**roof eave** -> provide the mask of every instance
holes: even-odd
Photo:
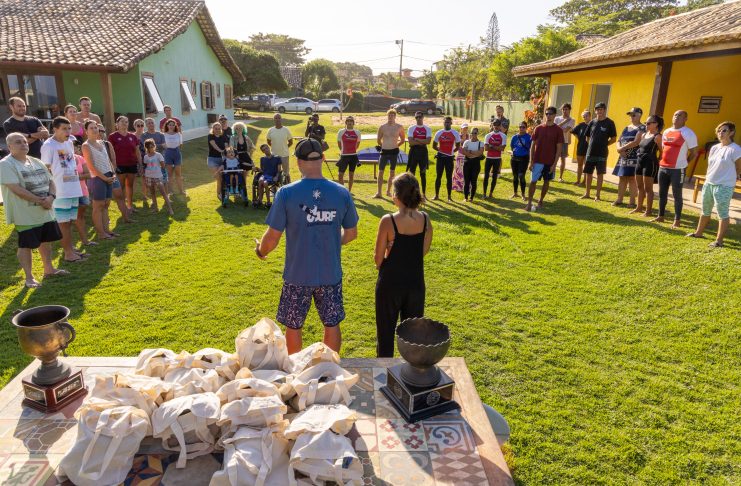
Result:
[[[65,70],[74,71],[97,72],[120,73],[127,72],[132,66],[125,67],[110,65],[90,65],[84,64],[62,63],[44,62],[42,63],[30,61],[22,61],[0,60],[0,68],[31,68],[35,70]]]

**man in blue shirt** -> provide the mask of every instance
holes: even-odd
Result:
[[[279,173],[282,167],[282,158],[272,155],[269,144],[262,144],[260,148],[264,155],[260,160],[260,169],[256,176],[256,182],[258,186],[258,192],[253,204],[258,207],[262,207],[263,194],[267,196],[267,207],[270,207],[270,186],[277,182],[279,178]]]
[[[342,289],[341,246],[356,239],[358,216],[350,193],[344,186],[324,178],[322,174],[323,150],[320,142],[313,139],[304,139],[296,145],[295,154],[303,179],[280,188],[266,219],[268,227],[260,241],[256,240],[255,252],[259,258],[264,260],[270,252],[276,248],[284,231],[286,232],[286,252],[283,276],[284,282],[277,314],[277,321],[286,326],[287,349],[291,355],[302,349],[302,329],[313,297],[316,308],[324,326],[324,343],[339,353],[341,342],[339,323],[345,318]]]

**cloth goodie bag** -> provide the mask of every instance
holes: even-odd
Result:
[[[163,448],[180,452],[176,467],[181,468],[185,467],[187,460],[209,453],[213,450],[219,430],[215,425],[220,413],[220,401],[216,393],[204,393],[179,397],[166,402],[153,413],[152,418],[153,437],[162,439]]]
[[[280,329],[271,319],[263,318],[254,325],[244,330],[237,336],[235,343],[240,365],[251,370],[260,369],[283,370],[288,366],[288,356],[285,338]]]
[[[297,471],[309,476],[314,484],[323,484],[327,481],[333,481],[339,485],[360,485],[362,481],[363,467],[354,450],[350,439],[343,435],[336,434],[330,430],[318,433],[304,433],[298,436],[291,450],[289,465],[289,485],[294,486],[298,484],[295,474]]]
[[[280,396],[277,387],[273,384],[263,380],[255,378],[242,378],[228,382],[219,388],[216,392],[221,401],[222,405],[227,403],[247,397],[266,396]]]
[[[291,399],[290,404],[296,411],[301,411],[313,404],[333,404],[342,403],[348,406],[352,400],[348,390],[359,380],[359,375],[351,373],[334,363],[330,362],[321,362],[296,375],[291,382],[291,386],[296,396]]]
[[[242,425],[253,427],[264,427],[282,423],[284,419],[284,415],[287,411],[287,407],[280,398],[276,390],[276,394],[269,396],[265,396],[245,397],[228,403],[222,407],[219,419],[216,425],[231,427]]]
[[[223,469],[213,475],[210,486],[283,486],[288,484],[289,441],[282,437],[282,425],[276,425],[269,428],[257,429],[249,427],[239,427],[231,437],[222,440],[224,451]]]
[[[175,361],[176,355],[173,351],[162,348],[156,349],[144,349],[139,355],[136,367],[133,373],[156,377],[163,378],[168,369],[177,362]]]
[[[66,476],[77,486],[99,486],[118,485],[125,480],[132,466],[135,455],[150,426],[150,419],[144,411],[132,406],[119,406],[99,411],[89,407],[82,410],[78,418],[78,432],[76,442],[59,463],[59,474]]]
[[[339,365],[340,361],[339,354],[330,348],[325,344],[321,342],[317,342],[304,349],[299,352],[289,356],[289,367],[285,371],[294,374],[298,374],[310,367],[322,362],[331,362]]]
[[[341,404],[334,405],[313,405],[296,415],[284,432],[285,437],[290,440],[295,440],[300,434],[307,433],[318,433],[330,430],[341,435],[346,435],[351,429],[357,419],[357,414],[346,406]]]
[[[211,369],[191,368],[172,368],[164,375],[164,382],[172,384],[172,391],[166,396],[169,399],[190,395],[211,392],[215,392],[223,385],[226,380],[218,375],[216,371]]]
[[[233,380],[240,367],[238,357],[235,353],[227,353],[221,350],[213,348],[204,348],[192,354],[183,351],[175,357],[178,367],[190,368],[211,369],[215,370],[220,376],[228,380]]]

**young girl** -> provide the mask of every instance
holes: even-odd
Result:
[[[225,154],[224,165],[224,170],[237,170],[241,168],[240,160],[238,159],[234,149],[231,146],[226,148]],[[229,183],[228,192],[236,192],[239,186],[238,173],[236,172],[229,173]],[[246,169],[243,173],[244,180],[246,180]]]
[[[186,196],[183,183],[182,170],[182,156],[181,149],[183,142],[182,134],[179,125],[173,118],[166,122],[164,134],[165,142],[165,150],[164,157],[167,170],[168,188],[168,192],[172,192],[172,180],[177,187],[179,194]]]
[[[146,183],[149,187],[151,191],[152,205],[152,212],[157,212],[158,210],[156,191],[158,189],[164,200],[170,216],[174,215],[170,202],[169,197],[165,189],[163,182],[164,158],[160,153],[156,152],[156,145],[153,139],[147,139],[144,143],[144,147],[146,151],[143,160],[145,166],[144,175],[146,179]]]
[[[77,219],[75,221],[75,225],[79,233],[81,244],[85,246],[94,246],[99,243],[92,241],[87,238],[86,221],[86,209],[91,203],[89,195],[88,181],[91,177],[90,172],[82,155],[82,140],[75,137],[75,142],[73,142],[75,153],[75,158],[78,174],[83,195],[79,199]]]

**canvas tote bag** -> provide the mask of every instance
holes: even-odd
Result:
[[[292,375],[280,370],[255,370],[254,372],[250,372],[253,377],[271,383],[277,387],[283,401],[288,401],[294,394],[290,384],[294,376]],[[242,368],[237,375],[250,371],[245,368]]]
[[[349,372],[337,364],[330,362],[321,362],[296,375],[291,382],[291,386],[295,395],[290,402],[291,406],[297,411],[301,411],[313,404],[333,404],[342,403],[348,406],[352,400],[348,390],[360,379],[358,375]]]
[[[249,427],[239,427],[231,437],[222,440],[224,451],[223,469],[213,475],[210,486],[284,486],[288,484],[289,441],[282,436],[282,425],[276,425],[268,428],[257,429]]]
[[[204,393],[179,397],[166,402],[153,413],[152,418],[153,437],[162,439],[163,447],[168,450],[180,451],[176,467],[184,468],[188,459],[212,452],[219,432],[215,425],[220,413],[220,401],[216,393]]]
[[[317,342],[299,352],[289,356],[289,367],[285,371],[290,373],[297,374],[312,366],[322,362],[332,362],[339,365],[340,361],[339,354],[330,348],[325,344],[321,342]]]
[[[204,348],[192,354],[183,351],[175,357],[178,367],[191,368],[212,369],[216,371],[219,375],[228,380],[233,380],[237,371],[240,369],[239,360],[236,353],[230,353],[214,348]]]
[[[296,415],[284,432],[285,437],[290,440],[295,440],[300,435],[304,433],[318,433],[329,430],[341,435],[346,435],[351,429],[357,419],[357,414],[346,406],[341,404],[334,405],[313,405]]]
[[[289,462],[289,485],[294,486],[298,484],[295,474],[297,471],[308,476],[314,484],[323,484],[327,481],[333,481],[339,485],[360,485],[362,480],[363,468],[349,438],[343,435],[339,435],[330,430],[318,433],[304,433],[299,435],[292,447]]]
[[[176,355],[172,350],[161,348],[155,349],[144,349],[139,355],[135,369],[135,373],[149,376],[163,378],[169,368],[176,363],[175,359]]]
[[[220,387],[216,392],[221,401],[222,405],[237,400],[247,397],[266,396],[279,396],[278,388],[273,384],[263,380],[255,378],[242,378],[228,382]]]
[[[276,394],[269,396],[262,396],[246,397],[228,403],[222,407],[219,419],[216,425],[230,427],[243,425],[253,427],[264,427],[282,423],[284,419],[284,415],[287,411],[287,407],[278,395],[276,390]]]
[[[244,330],[237,336],[235,343],[240,365],[251,370],[262,369],[284,370],[288,365],[288,356],[285,338],[280,329],[271,319],[263,318],[254,325]]]
[[[226,380],[218,375],[216,371],[211,369],[189,368],[172,368],[164,375],[164,382],[172,384],[172,391],[166,396],[169,399],[190,395],[211,392],[215,392],[224,384]]]
[[[144,411],[132,406],[118,406],[100,411],[90,407],[80,410],[77,439],[74,445],[62,459],[59,465],[59,474],[66,476],[77,486],[97,486],[118,485],[125,480],[133,464],[134,456],[139,449],[142,440],[150,427],[150,419]]]

